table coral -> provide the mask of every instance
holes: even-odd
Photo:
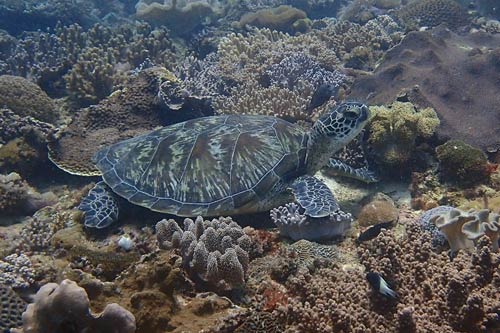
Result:
[[[410,159],[412,154],[415,150],[417,137],[429,138],[438,126],[440,122],[435,112],[432,108],[418,109],[410,103],[396,102],[387,107],[383,106],[373,106],[370,108],[374,115],[369,125],[369,143],[374,151],[374,157],[379,164],[391,167],[398,167],[407,163]]]
[[[212,21],[222,14],[224,7],[222,3],[218,1],[196,0],[165,0],[161,1],[147,0],[139,0],[136,5],[136,16],[139,18],[157,25],[162,25],[166,26],[180,35],[185,35],[202,26],[206,22]]]
[[[261,9],[257,11],[244,14],[240,19],[239,26],[243,28],[247,25],[263,28],[267,28],[292,33],[294,32],[294,23],[299,20],[307,18],[307,14],[301,10],[291,6],[286,5],[282,5],[277,7]]]
[[[173,220],[163,220],[157,223],[156,228],[159,243],[161,248],[170,249],[178,249],[183,257],[184,266],[195,276],[207,282],[217,289],[222,290],[227,290],[240,287],[245,283],[245,274],[248,268],[249,260],[248,252],[251,247],[251,240],[243,231],[239,225],[230,218],[222,218],[209,221],[198,217],[195,221],[188,219],[184,219],[184,230]]]

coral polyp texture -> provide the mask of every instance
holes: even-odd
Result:
[[[69,330],[73,332],[84,332],[86,331],[98,333],[112,332],[121,333],[134,333],[136,330],[135,318],[130,312],[115,303],[107,305],[101,313],[93,314],[90,309],[90,302],[85,290],[77,285],[74,281],[68,280],[63,280],[60,284],[54,283],[49,283],[41,287],[34,297],[34,302],[28,305],[26,310],[23,314],[23,323],[22,328],[13,332],[22,333],[26,333],[63,332]]]
[[[4,284],[0,284],[0,330],[3,332],[9,332],[11,328],[15,328],[22,325],[22,314],[26,308],[26,304],[24,300],[17,295],[15,291],[10,287]]]
[[[245,276],[249,263],[249,252],[252,246],[252,240],[247,236],[239,225],[230,218],[220,218],[209,221],[199,217],[194,221],[190,219],[184,219],[184,227],[182,228],[173,220],[163,220],[157,223],[156,228],[159,243],[161,248],[168,249],[178,249],[183,259],[184,266],[195,276],[210,284],[220,290],[231,289],[244,286]]]
[[[420,28],[428,28],[437,26],[443,24],[452,29],[457,29],[470,23],[470,19],[466,10],[455,1],[451,0],[421,0],[419,1],[414,1],[397,10],[395,14],[407,28],[417,30]]]

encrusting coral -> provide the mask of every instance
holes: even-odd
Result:
[[[115,303],[107,305],[101,313],[97,314],[93,314],[90,309],[90,302],[85,290],[77,285],[74,281],[68,280],[63,280],[60,284],[54,283],[49,283],[41,287],[34,297],[34,303],[29,304],[27,309],[23,314],[23,328],[12,332],[24,333],[90,332],[101,333],[107,333],[111,332],[120,333],[134,333],[136,330],[135,318],[130,312]]]
[[[440,123],[436,113],[432,108],[418,109],[411,103],[395,102],[388,106],[372,106],[370,109],[374,115],[369,125],[369,143],[374,151],[374,157],[377,162],[385,166],[394,167],[399,167],[407,163],[410,159],[416,147],[416,141],[417,137],[430,138]]]
[[[163,220],[157,223],[156,230],[160,247],[166,249],[178,249],[182,256],[184,265],[194,276],[207,282],[219,290],[229,290],[243,286],[245,282],[245,274],[248,268],[249,260],[249,254],[252,244],[250,237],[246,235],[240,226],[230,218],[220,218],[209,221],[199,217],[194,221],[190,219],[184,219],[184,230],[173,220]]]

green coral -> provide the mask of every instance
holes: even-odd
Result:
[[[430,138],[440,123],[436,113],[432,108],[427,108],[419,110],[411,103],[395,102],[389,106],[372,106],[370,109],[374,115],[369,126],[369,142],[374,150],[376,160],[381,164],[392,167],[399,166],[408,162],[416,147],[416,141],[417,137]]]
[[[457,183],[458,185],[467,186],[476,184],[488,180],[489,176],[487,159],[484,153],[479,149],[473,147],[459,140],[451,140],[436,148],[436,152],[440,165],[440,171],[442,176],[447,180]]]

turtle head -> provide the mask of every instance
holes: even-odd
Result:
[[[368,106],[362,103],[356,102],[346,102],[337,106],[318,119],[311,130],[309,144],[308,171],[313,173],[325,166],[329,158],[336,152],[346,145],[360,133],[368,121],[370,114]]]

